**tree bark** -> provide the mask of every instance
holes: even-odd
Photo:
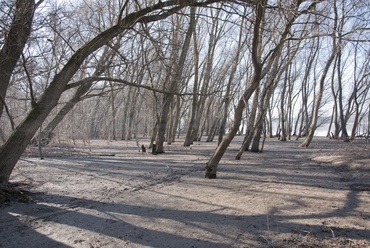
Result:
[[[17,0],[15,3],[15,9],[13,18],[12,23],[4,41],[4,43],[0,52],[0,98],[5,101],[5,99],[11,76],[21,55],[27,41],[30,35],[31,31],[35,8],[36,8],[35,1],[33,0]],[[1,118],[4,106],[2,101],[0,101],[0,118]]]

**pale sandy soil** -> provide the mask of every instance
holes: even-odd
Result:
[[[94,141],[90,143],[91,150],[81,142],[74,146],[59,146],[55,144],[45,148],[45,160],[37,159],[37,149],[30,147],[17,165],[11,179],[12,184],[32,193],[32,203],[11,202],[0,209],[0,247],[298,247],[370,247],[370,144],[361,139],[350,143],[316,138],[309,149],[298,148],[300,141],[281,142],[276,140],[267,140],[264,153],[244,153],[240,161],[233,160],[242,140],[238,137],[220,163],[218,178],[214,180],[205,179],[203,170],[206,162],[215,147],[215,143],[197,142],[190,148],[183,147],[181,141],[166,147],[166,153],[161,155],[139,152],[135,142],[117,141]],[[140,144],[148,144],[146,140],[141,140]]]

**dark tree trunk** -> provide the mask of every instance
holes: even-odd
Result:
[[[4,43],[0,52],[0,117],[1,117],[3,110],[6,94],[9,84],[10,79],[27,41],[30,35],[35,8],[36,8],[34,0],[17,0],[15,3],[15,9],[13,18],[12,23],[4,41]]]

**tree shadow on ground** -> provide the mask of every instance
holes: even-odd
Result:
[[[275,209],[270,209],[266,215],[231,215],[212,212],[179,210],[118,203],[107,203],[84,199],[57,195],[40,195],[38,204],[37,211],[11,212],[11,208],[3,210],[2,223],[1,228],[6,228],[4,224],[8,227],[17,226],[13,236],[1,237],[0,246],[6,247],[6,242],[17,237],[20,247],[27,244],[27,247],[63,247],[67,246],[47,235],[39,233],[34,223],[45,223],[52,222],[68,228],[96,233],[98,240],[101,235],[120,240],[127,245],[131,244],[154,247],[238,247],[251,245],[251,241],[239,239],[234,235],[223,231],[229,229],[236,230],[240,233],[249,234],[249,238],[255,242],[269,230],[274,230],[278,229],[279,233],[295,233],[299,232],[303,235],[309,233],[322,239],[333,238],[333,231],[338,236],[350,239],[362,239],[370,237],[370,230],[358,230],[354,232],[353,228],[340,228],[330,229],[320,225],[308,225],[297,223],[293,223],[289,221],[298,219],[303,216],[274,214]],[[347,196],[347,204],[342,208],[329,213],[309,215],[304,218],[326,219],[335,216],[344,216],[351,215],[352,211],[358,207],[356,192],[350,191]],[[136,219],[160,224],[162,219],[174,224],[174,229],[169,228],[168,231],[157,231],[155,225],[146,226],[139,222],[135,223]],[[200,236],[190,237],[184,235],[178,227],[193,229],[195,233],[210,233],[212,237],[217,237],[214,241],[208,237],[204,239]],[[81,239],[76,237],[71,243],[80,243],[89,241]],[[267,223],[265,218],[270,218],[268,224],[262,226],[257,223]],[[93,214],[84,210],[93,210]],[[265,246],[260,240],[260,247]],[[97,246],[99,241],[95,240]],[[224,243],[219,242],[224,239]]]
[[[147,157],[145,161],[139,158],[140,163],[124,158],[93,158],[88,162],[74,158],[74,163],[83,163],[83,166],[58,163],[51,165],[66,173],[80,173],[91,174],[92,178],[118,183],[132,176],[139,178],[143,181],[150,180],[160,183],[179,179],[173,175],[184,172],[188,179],[181,182],[183,187],[211,187],[215,193],[231,194],[238,191],[240,196],[258,195],[271,195],[272,190],[276,190],[276,195],[285,193],[288,204],[284,206],[270,206],[258,214],[244,212],[234,214],[221,212],[229,207],[225,205],[193,198],[185,195],[159,191],[151,187],[144,189],[150,193],[160,195],[165,199],[181,202],[185,201],[201,206],[194,210],[146,204],[139,201],[137,203],[107,202],[76,197],[48,194],[37,194],[31,207],[1,209],[0,230],[11,228],[15,236],[4,236],[0,233],[0,246],[7,247],[7,242],[17,237],[19,247],[100,247],[105,245],[104,240],[110,239],[120,246],[179,247],[263,247],[270,246],[268,236],[270,232],[289,235],[297,234],[303,237],[309,234],[322,240],[338,237],[349,239],[367,240],[370,235],[370,230],[343,226],[337,227],[324,224],[325,220],[335,217],[341,218],[355,216],[358,208],[364,203],[360,201],[360,191],[352,190],[348,182],[342,182],[334,170],[341,170],[340,166],[324,167],[314,163],[308,159],[301,164],[293,164],[294,156],[300,156],[296,148],[286,149],[283,157],[280,149],[266,151],[273,160],[260,159],[242,160],[235,164],[221,166],[219,180],[189,180],[189,178],[197,178],[200,172],[190,167],[195,163],[181,163],[168,157],[160,161]],[[342,205],[324,212],[317,211],[303,215],[300,208],[306,204],[305,199],[310,197],[309,193],[320,189],[338,191],[346,196]],[[76,234],[64,243],[56,236],[56,231],[47,232],[48,228],[57,228],[61,228],[59,235],[63,235],[64,230],[75,230]],[[307,191],[294,194],[290,192],[278,191],[292,186],[305,187]],[[214,211],[202,210],[202,206],[211,206]],[[299,221],[303,219],[316,221],[309,224]],[[279,247],[291,247],[288,240]],[[164,166],[171,162],[171,171]],[[369,220],[368,212],[362,218]],[[148,172],[157,172],[152,177]],[[162,180],[161,177],[168,177],[167,181]],[[231,186],[227,184],[231,181],[235,182]],[[144,169],[149,171],[143,176]],[[97,239],[91,240],[92,234]],[[116,191],[124,195],[124,191]],[[98,195],[106,192],[97,192]],[[330,201],[328,199],[316,199]]]

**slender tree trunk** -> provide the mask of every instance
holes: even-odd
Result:
[[[332,73],[331,86],[331,92],[333,97],[333,101],[334,101],[332,117],[334,126],[334,131],[333,135],[332,135],[334,139],[338,139],[339,137],[340,130],[340,126],[338,122],[338,91],[335,87],[335,82],[336,82],[335,78],[336,66],[335,67],[334,65]],[[335,65],[337,64],[338,57],[337,57],[334,62]],[[331,131],[329,128],[329,132]]]
[[[273,133],[272,118],[272,111],[269,105],[268,110],[268,119],[267,128],[269,135],[270,138],[273,138]]]
[[[228,111],[231,100],[231,86],[234,79],[239,62],[239,58],[243,44],[242,40],[243,38],[244,21],[244,17],[246,13],[246,8],[244,9],[244,13],[240,26],[239,35],[237,48],[235,56],[232,62],[231,69],[228,81],[224,98],[224,106],[223,115],[220,122],[218,144],[220,144],[226,131],[225,129],[228,116],[229,116],[229,111]]]
[[[281,132],[281,136],[280,140],[283,141],[287,141],[285,117],[285,96],[287,84],[288,76],[288,72],[286,71],[282,90],[281,94],[280,105],[280,122]]]
[[[128,131],[127,125],[128,125],[129,107],[130,106],[133,88],[130,87],[128,90],[126,98],[126,101],[123,107],[123,113],[121,127],[121,140],[128,140],[127,129]]]
[[[172,131],[170,132],[170,136],[169,138],[170,142],[175,142],[176,136],[176,132],[177,132],[180,120],[181,110],[181,97],[179,96],[176,97],[175,112],[174,121],[172,127]]]
[[[241,153],[243,153],[243,151],[248,151],[253,138],[254,126],[256,118],[258,106],[259,96],[260,93],[259,92],[260,90],[258,86],[254,93],[253,101],[249,116],[247,121],[247,125],[245,137],[243,144],[240,150]]]
[[[117,140],[116,137],[116,109],[115,105],[116,93],[114,92],[114,88],[112,83],[110,83],[110,98],[111,102],[110,102],[112,114],[112,121],[111,119],[112,126],[112,140]]]
[[[197,35],[195,29],[193,29],[193,39],[194,53],[193,57],[194,61],[194,77],[193,96],[191,108],[191,112],[189,124],[183,146],[189,146],[193,143],[194,139],[193,134],[196,123],[195,119],[197,115],[199,98],[196,94],[198,94],[199,82],[199,55],[197,39]]]
[[[355,114],[354,118],[353,125],[350,138],[351,138],[352,141],[355,138],[357,126],[358,126],[359,118],[359,105],[357,101],[357,99],[355,99]]]
[[[319,91],[318,91],[316,96],[315,97],[315,101],[311,122],[306,139],[305,140],[300,146],[301,147],[308,147],[310,144],[313,138],[316,128],[318,116],[319,111],[322,97],[323,96],[325,80],[326,80],[326,76],[331,65],[337,53],[337,47],[333,47],[333,50],[331,55],[326,63],[325,67],[322,73],[319,84]]]

